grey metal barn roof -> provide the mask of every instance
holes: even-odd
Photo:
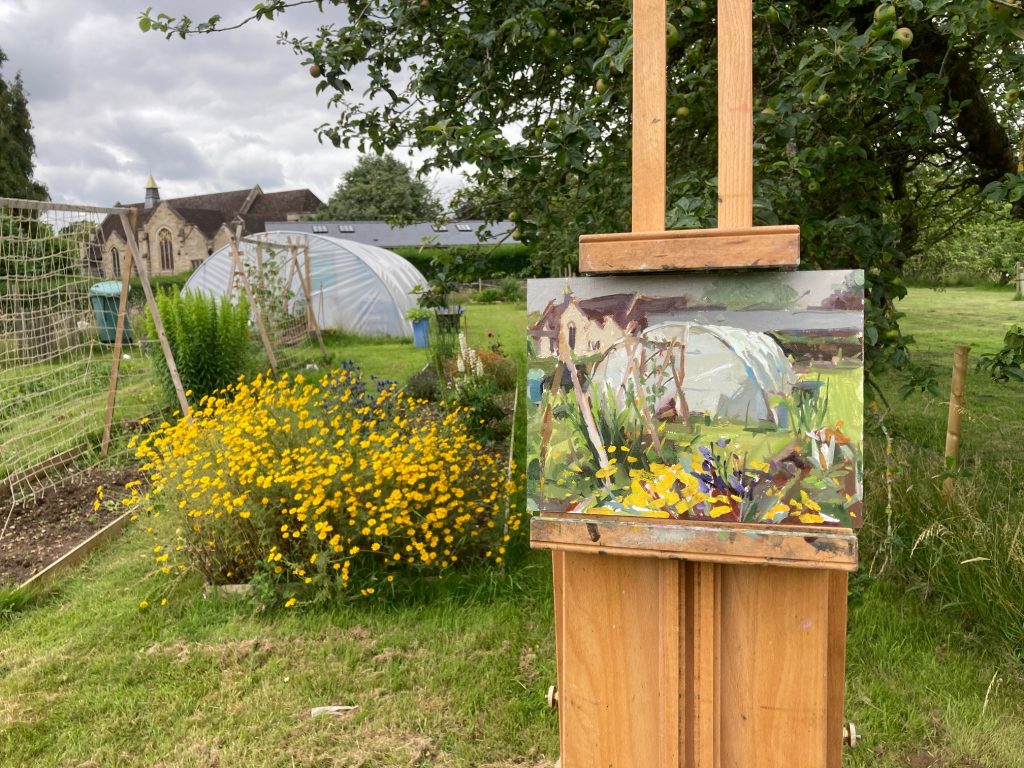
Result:
[[[277,231],[284,230],[326,235],[365,244],[388,248],[402,247],[475,245],[480,244],[495,245],[503,241],[514,242],[506,236],[515,228],[515,224],[508,220],[487,224],[482,220],[462,220],[443,223],[440,227],[432,223],[420,223],[406,226],[394,227],[383,221],[266,221],[266,231]],[[484,227],[485,237],[479,234],[480,227]]]

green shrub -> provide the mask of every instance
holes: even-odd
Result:
[[[500,302],[505,301],[505,296],[502,290],[498,288],[489,287],[471,294],[470,299],[473,303],[483,304]]]
[[[161,290],[155,298],[182,385],[197,400],[235,381],[240,374],[247,372],[252,356],[248,325],[249,308],[244,299],[235,305],[201,293],[189,292],[183,295],[176,290]],[[175,389],[166,365],[161,354],[158,369],[169,402],[176,402]],[[151,317],[146,315],[146,331],[151,340],[156,338],[155,328]]]
[[[434,246],[412,247],[400,247],[393,250],[411,262],[426,278],[431,279],[442,264],[457,260],[461,265],[456,279],[466,283],[503,277],[525,275],[529,273],[532,254],[530,247],[519,243],[507,243],[496,246],[458,246],[446,248]]]
[[[192,271],[175,274],[150,276],[149,281],[155,296],[162,292],[181,292],[192,273]],[[139,276],[134,276],[129,283],[129,301],[135,306],[145,305],[145,298]]]
[[[518,278],[512,277],[506,277],[501,282],[500,287],[504,301],[512,303],[519,303],[525,301],[525,293],[522,282]]]
[[[437,401],[441,395],[441,383],[435,366],[428,366],[413,374],[409,379],[404,389],[405,393],[415,399],[431,401]]]
[[[997,353],[982,355],[978,365],[978,370],[987,370],[994,379],[1002,381],[1014,380],[1018,382],[1024,382],[1024,326],[1015,325],[1004,335],[1004,347]]]
[[[472,430],[490,440],[504,440],[512,430],[512,394],[517,384],[516,364],[502,354],[500,344],[494,344],[490,350],[477,350],[470,347],[464,333],[458,335],[458,347],[451,361],[453,368],[448,371],[447,395],[449,400],[470,413],[469,425]]]

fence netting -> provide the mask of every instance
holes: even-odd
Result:
[[[101,228],[104,217],[118,215],[113,209],[0,199],[0,508],[46,490],[101,460],[100,449],[108,405],[122,281],[105,280],[102,275]],[[155,359],[142,332],[145,303],[133,296],[128,305],[111,426],[110,454],[125,453],[129,437],[161,404],[161,395],[153,369]]]

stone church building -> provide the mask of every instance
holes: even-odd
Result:
[[[297,220],[302,216],[315,213],[323,204],[308,188],[266,193],[257,185],[249,189],[161,200],[156,184],[151,175],[147,181],[144,202],[125,205],[118,203],[116,207],[134,208],[137,212],[136,240],[150,275],[166,275],[194,270],[214,251],[230,243],[236,220],[242,222],[244,235],[263,232],[267,221]],[[98,236],[101,241],[97,261],[94,255],[91,269],[105,278],[120,279],[123,259],[128,249],[126,236],[119,216],[108,216],[100,226]]]

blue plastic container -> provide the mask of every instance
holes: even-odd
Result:
[[[429,345],[429,319],[424,318],[412,321],[414,347],[419,348],[427,348]]]

